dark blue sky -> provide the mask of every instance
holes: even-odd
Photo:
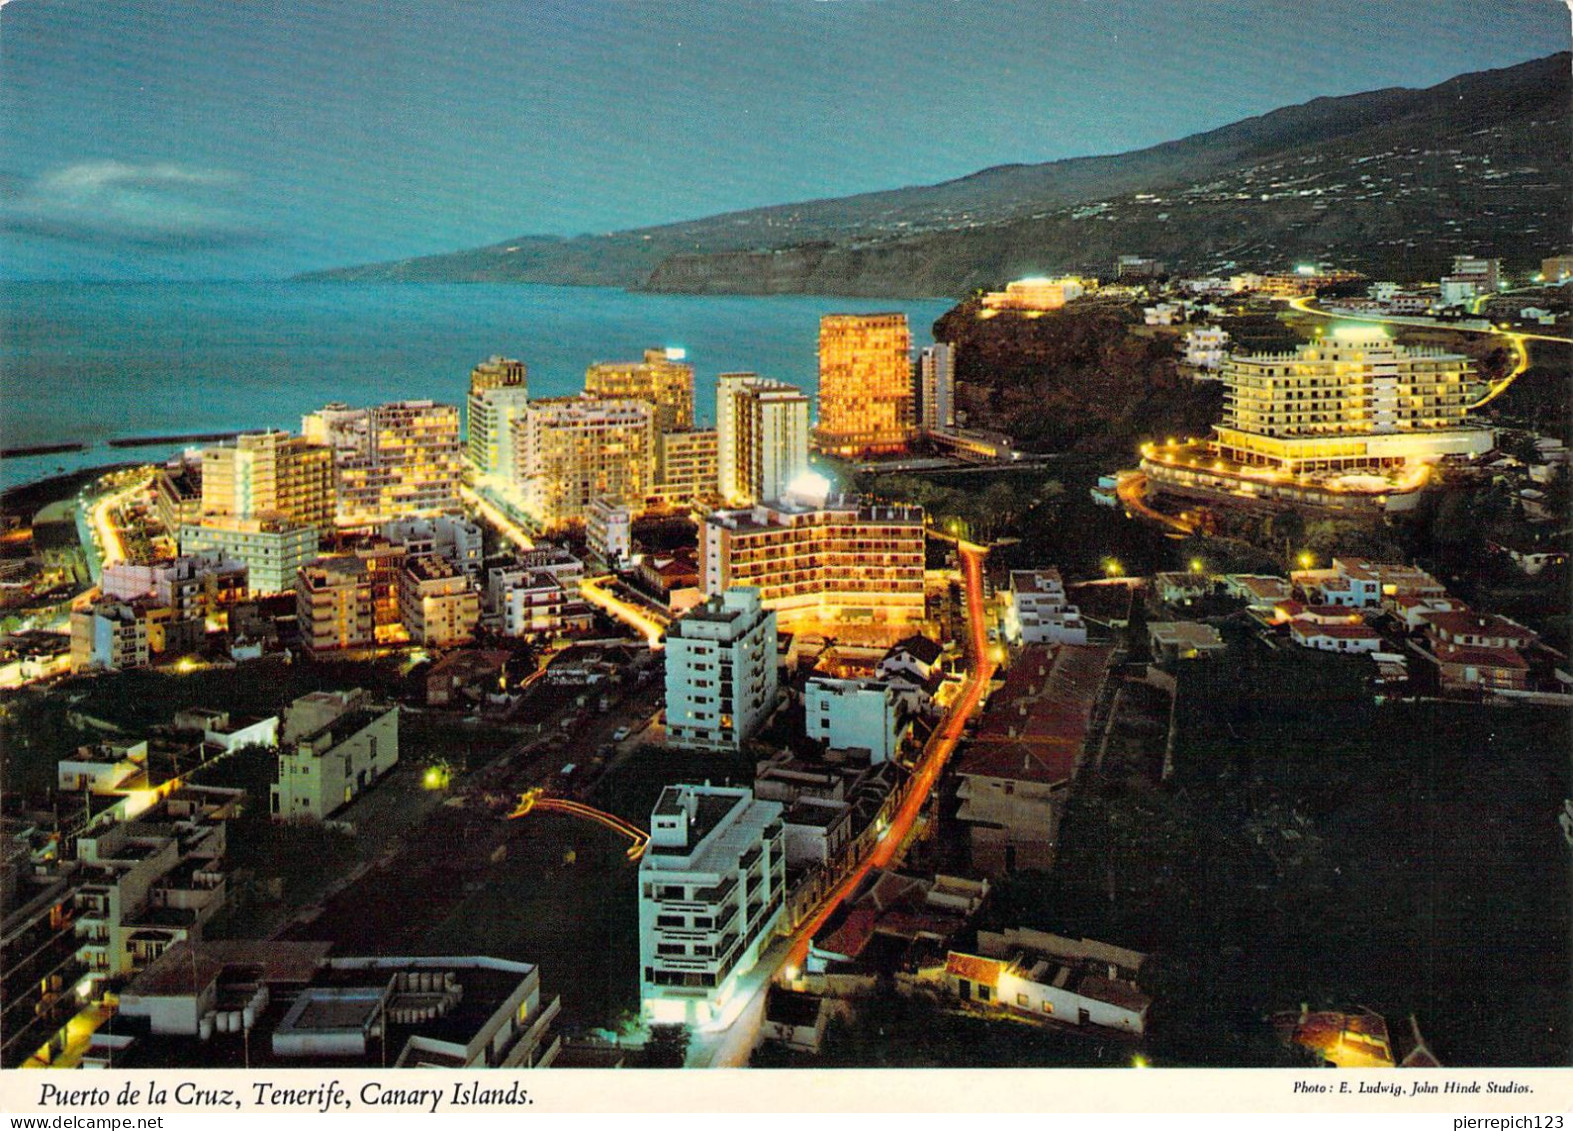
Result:
[[[0,266],[7,277],[250,277],[454,249],[528,233],[573,233],[639,226],[738,208],[942,180],[988,166],[1135,149],[1320,96],[1435,83],[1459,73],[1513,64],[1569,47],[1568,10],[1559,0],[1097,0],[947,0],[522,2],[233,0],[162,4],[133,0],[10,0],[0,11]]]

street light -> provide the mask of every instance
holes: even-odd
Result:
[[[1302,569],[1310,570],[1314,564],[1314,556],[1308,551],[1303,551],[1299,556],[1299,563]]]

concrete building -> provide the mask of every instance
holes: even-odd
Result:
[[[640,995],[644,1017],[652,1023],[712,1024],[729,1021],[733,1006],[742,1004],[736,990],[778,928],[784,906],[786,869],[785,834],[781,804],[756,800],[749,789],[680,785],[665,788],[651,814],[651,840],[639,868]]]
[[[319,540],[317,527],[280,518],[237,518],[222,516],[205,516],[199,525],[181,527],[178,547],[182,554],[213,554],[243,563],[247,570],[249,592],[255,595],[279,593],[292,589],[298,568],[317,557]]]
[[[444,515],[431,518],[401,520],[383,524],[380,537],[389,544],[400,548],[408,558],[435,554],[466,574],[474,577],[480,574],[483,562],[483,535],[480,526],[457,515]]]
[[[366,691],[360,689],[341,692],[313,692],[297,699],[285,710],[279,750],[277,779],[270,789],[270,810],[275,820],[324,820],[382,778],[399,760],[398,707],[374,704]]]
[[[1085,280],[1071,275],[1062,278],[1031,277],[1009,282],[1003,292],[989,292],[983,296],[982,304],[985,311],[1017,311],[1046,312],[1060,309],[1067,303],[1082,296],[1087,288]]]
[[[763,607],[756,589],[732,588],[692,609],[671,624],[666,635],[666,728],[669,741],[676,746],[716,750],[738,750],[777,706],[776,615]]]
[[[946,959],[946,983],[956,997],[972,1006],[990,1008],[1017,1019],[1107,1029],[1139,1037],[1144,1033],[1151,999],[1136,982],[1147,955],[1091,940],[1072,939],[1032,929],[1009,928],[1002,932],[979,931],[976,955],[952,950]]]
[[[1287,474],[1389,467],[1453,456],[1482,454],[1493,446],[1493,431],[1466,422],[1474,364],[1465,356],[1432,349],[1397,345],[1378,328],[1348,327],[1285,354],[1231,354],[1221,372],[1226,389],[1224,417],[1216,429],[1218,454],[1239,464],[1275,468]]]
[[[465,458],[460,439],[460,409],[426,400],[408,400],[359,409],[333,404],[303,419],[303,433],[333,449],[337,505],[335,523],[340,529],[369,530],[396,520],[460,513],[459,487]]]
[[[332,455],[328,448],[282,431],[242,434],[230,444],[207,448],[202,452],[201,489],[201,514],[240,519],[280,518],[291,523],[325,530],[332,525],[334,498]]]
[[[74,672],[95,670],[118,671],[149,666],[150,653],[147,608],[144,604],[111,598],[101,598],[86,606],[72,610],[70,615],[71,641],[70,669]]]
[[[946,343],[937,343],[923,349],[919,356],[920,425],[924,434],[956,428],[955,399],[955,365],[954,348]]]
[[[870,762],[879,763],[894,759],[899,749],[901,732],[898,698],[893,688],[877,680],[837,679],[816,676],[807,681],[804,692],[805,725],[808,738],[824,744],[826,749],[866,755]]]
[[[914,400],[911,376],[911,338],[905,313],[885,313],[864,315],[832,314],[820,318],[818,424],[812,435],[817,450],[846,458],[905,451],[915,432]]]
[[[716,499],[718,478],[718,433],[714,430],[687,430],[658,433],[655,443],[655,468],[651,491],[646,501],[651,510],[685,510],[710,504]]]
[[[202,619],[240,601],[248,589],[247,568],[243,562],[225,558],[217,552],[185,555],[149,563],[118,561],[104,566],[100,578],[100,590],[106,596],[129,600],[146,599],[159,606],[173,609],[180,619]]]
[[[445,648],[471,641],[480,616],[480,598],[474,580],[441,557],[434,555],[406,558],[400,584],[399,597],[400,618],[412,641],[431,647]]]
[[[923,621],[925,614],[924,576],[925,540],[923,513],[919,507],[874,505],[845,499],[816,503],[787,499],[746,509],[716,511],[704,517],[699,530],[704,593],[712,596],[738,585],[758,588],[764,606],[778,611],[783,627],[794,631],[820,626],[870,626],[897,630]]]
[[[1155,622],[1148,622],[1149,647],[1154,660],[1161,662],[1194,659],[1203,659],[1221,655],[1227,650],[1227,646],[1216,628],[1209,624],[1189,621]]]
[[[618,569],[632,554],[632,510],[627,506],[603,500],[595,500],[589,507],[586,518],[586,543],[588,551],[609,568]]]
[[[514,432],[516,487],[524,510],[545,530],[583,522],[596,499],[642,510],[653,485],[656,437],[654,409],[644,400],[567,397],[532,401]]]
[[[1086,644],[1087,628],[1077,607],[1068,603],[1063,580],[1057,568],[1011,571],[1010,586],[1005,611],[1005,633],[1013,642],[1029,644]]]
[[[105,823],[85,829],[75,842],[77,866],[73,899],[78,959],[96,979],[124,977],[144,968],[177,942],[196,937],[224,902],[226,889],[223,861],[226,845],[226,822],[236,811],[244,791],[186,786],[174,791],[133,820]]]
[[[154,478],[154,512],[165,531],[174,536],[184,524],[199,522],[202,514],[202,459],[199,451],[194,457],[177,457],[158,470]]]
[[[486,607],[489,621],[504,635],[524,637],[557,634],[588,629],[593,622],[591,611],[578,597],[576,583],[548,570],[513,567],[489,572]]]
[[[808,471],[809,399],[798,387],[747,373],[725,373],[719,377],[716,391],[718,448],[718,490],[727,506],[743,506],[780,499],[794,481]]]
[[[364,562],[355,556],[319,559],[298,570],[296,586],[296,613],[300,639],[307,652],[314,656],[333,651],[374,647],[376,641],[375,604],[372,579]]]
[[[689,431],[693,426],[693,367],[685,362],[685,351],[678,349],[646,349],[641,362],[595,363],[586,370],[585,393],[591,397],[610,400],[635,399],[645,403],[652,408],[656,432]]]
[[[201,1068],[302,1069],[333,1067],[380,1069],[531,1068],[551,1065],[561,1046],[553,1024],[561,1009],[558,998],[543,998],[536,965],[482,956],[328,956],[330,943],[263,940],[217,940],[174,947],[127,986],[121,995],[113,1063],[116,1068],[150,1068],[172,1063]],[[446,1086],[489,1093],[494,1087],[476,1076],[476,1082]],[[108,1047],[91,1067],[107,1067]],[[504,1104],[507,1085],[494,1085]]]
[[[512,479],[512,456],[511,429],[528,402],[527,369],[522,361],[494,356],[472,370],[467,406],[466,452],[470,466],[478,476],[495,476],[506,482]]]

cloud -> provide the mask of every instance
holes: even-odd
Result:
[[[186,166],[168,162],[134,163],[115,160],[96,160],[52,168],[30,179],[0,172],[0,231],[69,243],[109,247],[180,251],[243,245],[260,241],[265,235],[254,225],[243,221],[226,201],[241,179],[230,171]]]

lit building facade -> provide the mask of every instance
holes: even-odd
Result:
[[[656,460],[653,490],[647,502],[655,508],[673,510],[707,504],[716,497],[718,477],[718,434],[716,430],[690,430],[659,433],[655,439]]]
[[[204,449],[200,477],[202,514],[244,519],[282,517],[290,522],[322,529],[331,526],[334,508],[332,454],[327,448],[284,432],[272,431],[238,436],[233,444]]]
[[[91,670],[117,671],[148,666],[150,647],[147,609],[141,604],[112,598],[102,598],[89,605],[72,611],[70,617],[71,641],[71,671],[76,672]]]
[[[1062,577],[1057,568],[1034,570],[1012,570],[1005,612],[1006,635],[1014,642],[1025,644],[1068,644],[1079,645],[1087,643],[1087,626],[1076,606],[1069,604]]]
[[[871,763],[891,761],[897,754],[900,739],[899,702],[895,689],[879,680],[843,679],[816,676],[807,681],[804,691],[805,726],[808,738],[825,744],[826,749],[857,752],[866,751]]]
[[[472,369],[467,408],[467,453],[470,465],[477,475],[511,479],[512,446],[510,440],[512,426],[528,402],[527,371],[524,362],[495,356]]]
[[[983,295],[982,304],[985,310],[1010,310],[1043,312],[1057,310],[1084,294],[1087,288],[1085,281],[1078,277],[1068,276],[1059,278],[1031,277],[1009,282],[1004,292],[990,292]]]
[[[316,691],[296,699],[284,713],[276,781],[271,787],[271,813],[275,820],[324,820],[387,774],[399,762],[399,707],[374,703],[364,689],[337,692]]]
[[[922,350],[919,359],[919,381],[922,430],[927,433],[956,428],[955,398],[954,348],[946,343],[937,343]]]
[[[636,399],[653,406],[657,431],[664,432],[692,429],[694,419],[693,368],[683,360],[684,351],[675,349],[647,349],[641,362],[595,363],[586,371],[585,392],[591,396],[607,399]]]
[[[688,611],[668,628],[666,640],[666,728],[668,740],[673,746],[722,751],[738,751],[775,708],[778,692],[775,613],[762,607],[757,590],[735,587]]]
[[[399,598],[400,618],[412,641],[426,646],[442,648],[470,642],[480,615],[480,597],[472,578],[438,555],[406,558],[400,583]]]
[[[632,548],[632,512],[629,507],[596,499],[587,511],[586,540],[588,551],[608,567],[617,568],[630,557]]]
[[[517,487],[524,510],[545,530],[584,521],[591,504],[598,499],[642,509],[653,483],[656,432],[654,410],[647,402],[635,399],[603,399],[585,396],[532,401],[514,431]]]
[[[780,499],[790,484],[808,470],[809,399],[798,387],[749,373],[726,373],[719,376],[716,393],[717,413],[719,494],[728,506],[742,506]]]
[[[783,627],[809,628],[816,624],[904,626],[921,622],[925,614],[924,574],[925,540],[923,511],[920,507],[875,505],[841,499],[818,504],[787,500],[751,508],[711,512],[701,523],[702,586],[711,597],[737,585],[758,588],[763,605],[778,612]]]
[[[784,908],[786,867],[785,829],[781,803],[756,800],[749,789],[677,784],[664,789],[651,814],[651,840],[639,868],[640,992],[643,1015],[653,1024],[724,1025],[743,1000],[737,993],[739,980],[751,970],[779,927]]]
[[[1387,467],[1448,456],[1477,454],[1493,447],[1492,430],[1472,426],[1466,421],[1474,363],[1463,355],[1397,345],[1377,328],[1343,329],[1298,348],[1293,354],[1232,354],[1224,364],[1225,409],[1215,440],[1220,454],[1241,464],[1275,467],[1287,473]]]
[[[318,559],[298,571],[296,587],[297,624],[303,646],[313,656],[332,651],[372,647],[376,642],[375,609],[372,578],[364,562],[356,557]]]
[[[913,437],[915,418],[911,363],[911,338],[905,313],[881,313],[864,315],[834,314],[821,317],[819,341],[819,400],[818,425],[813,435],[816,448],[828,454],[851,458],[872,454],[903,452]]]
[[[303,433],[333,448],[337,527],[350,530],[370,529],[394,520],[460,512],[459,486],[465,456],[459,438],[459,408],[426,400],[410,400],[355,410],[334,404],[303,419]]]
[[[235,518],[209,515],[199,524],[182,527],[178,538],[181,554],[217,554],[224,558],[237,560],[246,566],[251,594],[273,594],[293,589],[298,568],[317,557],[319,539],[317,527],[280,518]]]

